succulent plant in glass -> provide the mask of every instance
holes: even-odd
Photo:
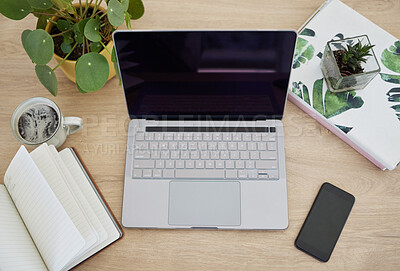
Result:
[[[5,17],[15,20],[21,20],[30,14],[37,17],[36,30],[24,30],[21,35],[22,45],[35,66],[35,72],[40,81],[52,95],[56,96],[58,91],[57,80],[54,71],[60,66],[69,79],[75,82],[79,91],[83,93],[97,91],[115,74],[114,69],[118,68],[116,64],[112,41],[112,33],[125,22],[128,28],[131,28],[131,20],[139,19],[144,13],[144,8],[142,0],[103,0],[79,0],[75,3],[71,0],[0,0],[0,11]],[[47,65],[54,55],[57,64],[53,69]],[[68,75],[67,70],[72,71],[72,75]],[[103,8],[102,4],[108,8]]]
[[[362,45],[359,39],[355,45],[351,45],[347,44],[347,47],[342,50],[334,51],[335,58],[337,63],[340,63],[339,69],[340,69],[342,75],[347,75],[347,76],[363,72],[363,67],[362,69],[361,63],[366,63],[366,56],[372,56],[369,50],[375,46],[373,45]]]
[[[321,68],[329,90],[333,92],[340,92],[344,91],[362,89],[381,71],[372,48],[375,47],[370,42],[366,35],[356,37],[343,39],[344,40],[334,40],[327,43],[321,63]]]

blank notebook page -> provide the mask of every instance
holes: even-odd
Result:
[[[50,187],[80,233],[85,240],[85,245],[79,253],[82,253],[96,243],[98,239],[95,230],[91,228],[90,224],[84,214],[70,190],[63,177],[62,173],[58,170],[58,166],[52,158],[48,144],[43,144],[30,153],[30,155],[37,166],[47,181]]]
[[[0,185],[0,267],[2,271],[24,271],[28,270],[33,271],[43,271],[47,269],[30,236],[4,185]]]
[[[90,222],[92,228],[96,231],[98,235],[98,239],[97,243],[100,243],[107,239],[108,235],[95,213],[92,207],[89,203],[86,197],[82,192],[79,186],[68,168],[65,164],[60,155],[56,149],[53,145],[49,145],[49,150],[59,169],[63,174],[66,179],[66,183],[71,189],[85,215]]]
[[[103,242],[86,254],[85,257],[89,256],[94,253],[100,250],[111,243],[116,240],[120,237],[120,233],[117,229],[117,226],[113,222],[109,215],[89,181],[87,176],[84,174],[83,169],[77,161],[71,149],[65,149],[60,152],[61,157],[68,168],[81,189],[83,193],[99,219],[104,228],[108,234],[108,238]]]
[[[28,230],[46,265],[50,271],[57,270],[61,270],[81,249],[85,243],[83,238],[56,197],[24,146],[21,147],[7,169],[5,176],[5,184]]]

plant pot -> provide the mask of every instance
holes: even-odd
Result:
[[[363,89],[380,71],[380,67],[372,49],[370,49],[373,56],[368,56],[365,63],[361,61],[361,67],[363,68],[363,72],[346,76],[347,75],[342,75],[339,68],[334,55],[334,51],[342,50],[349,45],[357,44],[360,41],[362,45],[371,45],[367,35],[363,35],[355,37],[338,40],[334,40],[327,43],[325,49],[321,62],[321,69],[327,84],[328,88],[331,92],[340,92],[352,90]]]
[[[77,61],[71,60],[66,60],[59,66],[67,77],[69,79],[75,83],[76,83],[75,76],[75,65]],[[113,48],[113,42],[112,40],[107,43],[106,47],[108,51],[104,49],[99,53],[102,55],[106,58],[109,65],[109,73],[108,80],[115,76],[116,72],[115,74],[114,64],[111,60],[111,56],[109,52],[112,52]],[[59,64],[63,59],[63,58],[54,53],[53,57],[57,64]],[[54,25],[53,23],[49,22],[44,30],[50,33],[52,28]],[[51,18],[53,21],[57,21],[58,17],[55,16]],[[79,3],[75,3],[74,6],[79,9]],[[105,9],[100,6],[99,5],[98,10],[103,10]],[[82,3],[82,7],[84,7],[86,3]],[[92,8],[95,5],[91,5]]]

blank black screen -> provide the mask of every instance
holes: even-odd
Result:
[[[333,250],[350,212],[354,202],[354,198],[349,194],[330,185],[330,189],[321,189],[314,203],[300,232],[296,242],[299,241],[303,244],[303,249],[315,256],[321,259],[328,259]]]
[[[180,119],[184,116],[188,119],[251,119],[282,118],[286,97],[294,49],[296,41],[296,33],[291,31],[138,31],[115,32],[114,40],[129,113],[131,118],[147,118]]]

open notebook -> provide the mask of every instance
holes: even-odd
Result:
[[[8,168],[4,177],[4,185],[0,185],[0,271],[33,270],[68,270],[122,237],[123,233],[73,149],[69,148],[59,152],[52,146],[43,144],[30,153],[22,145],[13,159]]]

